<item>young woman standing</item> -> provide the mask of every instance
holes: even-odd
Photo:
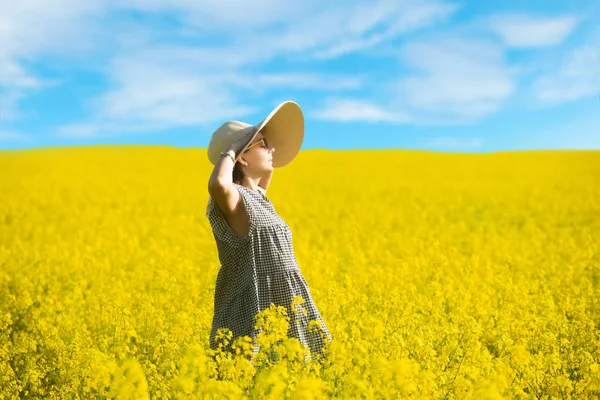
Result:
[[[218,329],[224,327],[229,328],[233,334],[232,340],[240,336],[257,337],[254,316],[272,304],[285,307],[290,318],[289,337],[295,337],[313,353],[321,353],[324,346],[332,338],[313,300],[307,284],[300,270],[293,250],[291,230],[288,225],[276,212],[273,204],[266,195],[274,169],[285,166],[291,162],[299,152],[304,136],[304,121],[301,109],[295,102],[287,101],[280,104],[259,124],[253,125],[238,121],[227,121],[212,134],[208,149],[208,156],[214,168],[208,184],[209,198],[207,213],[215,239],[221,264],[216,283],[214,302],[214,314],[210,339],[210,347],[216,350],[217,344],[215,337]],[[307,315],[300,312],[294,315],[291,305],[294,296],[302,296]],[[309,329],[308,322],[316,319],[322,328],[316,332]],[[255,346],[254,354],[260,350]]]

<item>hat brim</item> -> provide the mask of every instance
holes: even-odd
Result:
[[[304,137],[304,117],[299,105],[292,101],[285,101],[277,106],[265,119],[255,126],[255,131],[252,137],[239,153],[241,155],[248,148],[259,132],[262,132],[267,139],[269,147],[275,148],[272,165],[276,168],[286,166],[296,157],[300,150]]]

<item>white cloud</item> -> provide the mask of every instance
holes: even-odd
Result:
[[[111,119],[135,119],[183,125],[193,125],[224,116],[226,109],[230,113],[244,113],[251,110],[237,105],[233,95],[223,87],[223,76],[198,73],[194,73],[192,66],[179,66],[157,61],[150,64],[134,59],[123,59],[115,62],[112,71],[112,79],[116,81],[116,88],[102,96],[100,102],[101,117]]]
[[[349,10],[351,13],[348,17],[342,14],[341,18],[346,17],[347,24],[341,22],[339,36],[336,40],[314,54],[315,58],[330,58],[372,47],[380,43],[408,32],[432,25],[439,21],[446,19],[457,10],[457,6],[443,3],[419,3],[406,4],[396,1],[388,2],[384,1],[379,3],[366,3]]]
[[[507,46],[518,48],[539,47],[556,45],[563,42],[573,30],[577,22],[576,18],[572,16],[554,17],[538,17],[522,14],[505,14],[503,15],[497,15],[489,19],[489,27],[499,35]]]
[[[25,141],[29,141],[31,138],[31,136],[26,134],[12,131],[4,130],[0,130],[0,142],[11,142],[20,141],[18,142]]]
[[[58,135],[72,137],[89,137],[119,133],[130,133],[143,130],[149,131],[202,124],[234,115],[245,115],[253,111],[253,108],[239,104],[224,82],[228,75],[204,73],[200,68],[195,69],[193,64],[179,65],[158,59],[148,60],[147,56],[139,58],[133,57],[114,60],[110,69],[110,78],[113,83],[113,88],[91,102],[93,115],[89,121],[66,125],[59,128]]]
[[[506,99],[512,94],[515,85],[511,71],[505,64],[502,49],[490,43],[473,39],[436,37],[428,40],[410,42],[403,47],[402,52],[404,62],[415,68],[417,72],[405,78],[400,79],[395,86],[398,108],[403,109],[419,123],[467,123],[476,121],[498,110]]]
[[[60,0],[51,4],[40,0],[25,0],[4,5],[0,19],[0,85],[3,89],[3,113],[12,118],[19,116],[18,100],[49,83],[26,65],[23,60],[38,60],[47,55],[56,55],[85,58],[86,51],[104,51],[102,57],[112,53],[116,57],[105,71],[112,86],[108,91],[91,100],[92,114],[91,119],[64,125],[58,129],[59,135],[75,137],[97,136],[109,131],[135,132],[140,128],[157,129],[200,124],[235,115],[244,116],[256,109],[240,103],[240,89],[258,94],[267,90],[280,88],[300,90],[340,91],[360,88],[363,78],[299,72],[285,73],[261,73],[257,66],[279,57],[309,56],[329,58],[366,49],[406,32],[430,25],[449,16],[457,7],[435,0],[426,2],[383,0],[375,2],[360,1],[352,3],[325,5],[314,0],[293,3],[270,0],[247,2],[236,0],[211,0],[199,2],[190,0],[128,0],[118,3],[108,1],[82,2],[75,0]],[[117,25],[128,29],[107,29],[103,23],[120,11],[139,11],[150,17],[154,14],[172,16],[176,28],[168,32],[146,28],[125,16],[117,20]],[[222,44],[212,47],[176,46],[168,44],[184,38],[205,43],[215,37]],[[246,71],[251,64],[256,72],[252,74]],[[107,65],[105,59],[96,65]]]
[[[407,117],[401,113],[382,109],[382,108],[368,101],[362,100],[335,98],[330,98],[326,100],[325,108],[312,113],[312,117],[319,119],[345,122],[356,121],[401,123],[407,122]]]
[[[90,138],[97,137],[100,132],[104,132],[108,129],[105,125],[103,128],[100,124],[93,124],[89,123],[87,124],[72,124],[60,126],[57,131],[55,136],[63,138]],[[107,130],[112,131],[112,128]]]
[[[560,65],[554,71],[546,73],[538,77],[533,83],[531,87],[533,94],[542,105],[554,105],[583,98],[590,96],[600,96],[600,48],[598,44],[596,45],[585,45],[565,53]]]
[[[303,90],[342,90],[359,88],[361,84],[360,77],[350,77],[301,73],[259,74],[238,73],[236,67],[226,66],[219,69],[208,63],[192,48],[189,55],[181,48],[176,48],[172,57],[165,48],[155,52],[147,51],[114,60],[109,69],[109,75],[113,88],[91,102],[93,116],[89,121],[66,125],[59,128],[58,135],[64,137],[94,137],[117,132],[125,134],[141,131],[153,131],[176,127],[194,126],[228,118],[239,118],[257,111],[256,106],[247,106],[239,102],[238,98],[281,87]]]
[[[425,27],[449,16],[455,11],[455,7],[444,3],[434,1],[419,3],[412,1],[403,1],[383,0],[376,2],[359,2],[351,6],[347,4],[339,5],[334,8],[324,8],[301,20],[296,21],[280,34],[270,32],[256,37],[250,36],[246,42],[250,46],[254,43],[265,44],[266,48],[272,49],[278,53],[293,53],[302,52],[304,56],[319,58],[332,58],[353,52],[370,48],[382,42],[399,36],[404,33]]]
[[[369,48],[403,33],[430,25],[450,15],[457,7],[434,0],[426,2],[382,0],[374,3],[363,1],[332,5],[322,4],[312,0],[291,4],[269,0],[250,3],[237,1],[196,1],[131,0],[112,5],[113,10],[139,10],[149,16],[153,13],[170,14],[182,29],[170,31],[166,37],[163,32],[145,31],[129,21],[127,32],[134,32],[133,39],[115,31],[113,38],[106,31],[101,34],[116,45],[114,58],[105,72],[112,87],[90,102],[92,115],[88,121],[80,121],[60,127],[57,134],[75,137],[93,137],[109,131],[135,132],[138,126],[151,130],[202,124],[226,118],[242,117],[256,111],[255,107],[242,102],[273,89],[330,91],[336,92],[361,88],[364,77],[302,72],[266,73],[261,71],[261,66],[277,58],[292,59],[296,57],[332,57]],[[200,42],[200,46],[172,44],[183,38],[189,43]],[[215,39],[220,45],[205,45]],[[380,113],[379,118],[391,118]]]
[[[146,13],[171,13],[184,20],[185,24],[200,30],[202,34],[216,30],[227,34],[252,31],[287,22],[301,16],[306,16],[320,4],[315,0],[306,0],[299,2],[284,2],[277,0],[257,0],[251,1],[235,0],[124,0],[114,4],[116,8],[128,10],[132,9]]]
[[[425,146],[437,148],[456,149],[468,149],[479,148],[484,145],[484,140],[480,138],[468,138],[446,137],[439,137],[423,142]]]
[[[8,120],[16,119],[21,117],[20,111],[19,111],[17,106],[19,101],[26,96],[25,91],[21,89],[17,88],[10,88],[8,89],[0,90],[0,122]]]
[[[376,45],[382,41],[432,24],[449,16],[457,9],[455,5],[437,0],[418,1],[414,0],[386,0],[325,3],[314,0],[306,0],[299,2],[284,2],[273,0],[259,0],[250,2],[238,0],[210,0],[201,2],[190,0],[127,0],[117,4],[122,9],[134,9],[144,12],[168,12],[174,14],[195,30],[186,30],[190,35],[199,37],[216,34],[220,37],[234,37],[233,41],[225,45],[235,54],[265,59],[288,53],[312,51],[314,56],[321,58],[330,58]]]
[[[18,101],[34,91],[52,84],[51,80],[38,76],[30,67],[26,67],[26,62],[36,61],[49,54],[72,54],[89,46],[88,38],[93,30],[86,20],[87,17],[101,14],[104,7],[103,2],[83,2],[76,0],[60,0],[49,2],[38,0],[21,0],[10,2],[3,2],[0,11],[0,88],[3,93],[0,103],[10,103],[10,113],[13,119],[20,115],[18,108]]]
[[[539,130],[535,132],[529,132],[521,139],[514,143],[514,147],[521,149],[591,149],[600,150],[600,113],[592,113],[576,118],[571,117],[563,123],[552,123],[551,126]]]
[[[17,58],[37,56],[51,52],[70,53],[85,46],[81,39],[89,37],[94,29],[88,24],[86,18],[101,15],[104,10],[104,1],[84,2],[76,0],[59,0],[51,2],[40,0],[21,0],[17,2],[3,2],[0,18],[0,54],[8,58]]]
[[[0,60],[0,87],[29,88],[40,88],[43,84],[40,80],[28,74],[18,63],[13,60],[2,57]]]
[[[109,121],[97,119],[82,123],[75,123],[63,125],[56,128],[55,137],[77,139],[86,139],[116,137],[126,134],[144,134],[162,128],[169,127],[151,122],[135,120],[133,121],[120,120],[116,121]]]
[[[242,87],[250,87],[256,90],[276,88],[280,88],[306,90],[338,90],[357,89],[361,87],[362,83],[362,79],[358,77],[344,76],[339,76],[331,74],[290,73],[280,73],[278,74],[258,74],[257,76],[248,74],[240,76],[236,80],[236,85]]]
[[[39,79],[30,74],[16,62],[6,57],[0,57],[0,121],[5,120],[17,119],[23,116],[18,106],[19,102],[32,92],[54,84],[50,79]]]
[[[260,13],[263,8],[271,10],[272,2],[260,2],[255,6],[238,7],[231,16],[232,3],[178,1],[174,2],[161,1],[130,1],[120,6],[136,7],[144,11],[154,11],[179,10],[187,16],[185,20],[189,25],[181,30],[182,35],[201,39],[204,44],[211,36],[219,42],[220,46],[210,47],[203,44],[192,53],[190,48],[180,48],[188,57],[218,66],[241,66],[267,62],[275,58],[333,58],[352,52],[363,51],[402,34],[429,26],[448,17],[456,10],[456,6],[436,0],[429,0],[425,2],[384,0],[373,2],[361,1],[333,4],[312,1],[298,2],[292,6],[279,2],[284,12]],[[158,51],[177,52],[177,47],[161,45]]]

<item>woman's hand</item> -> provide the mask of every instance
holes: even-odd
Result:
[[[228,150],[233,150],[237,159],[238,154],[247,143],[251,140],[252,136],[255,132],[255,129],[251,129],[250,132],[243,136],[239,139],[234,142],[229,146]]]

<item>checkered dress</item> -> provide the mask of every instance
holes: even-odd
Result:
[[[290,318],[290,328],[287,336],[296,338],[303,344],[309,346],[311,353],[322,352],[324,344],[332,338],[313,300],[307,284],[299,268],[292,244],[292,233],[286,222],[277,214],[271,201],[260,191],[256,191],[234,183],[242,198],[249,218],[249,233],[241,238],[232,231],[216,202],[210,196],[206,215],[210,222],[216,242],[221,266],[217,276],[214,300],[214,313],[210,338],[210,349],[217,349],[215,338],[218,328],[223,327],[229,328],[233,334],[232,340],[239,336],[249,336],[254,339],[257,333],[254,317],[257,313],[269,307],[271,303],[285,307]],[[294,314],[291,307],[293,296],[302,296],[306,303],[297,308],[298,313]],[[321,324],[322,331],[309,330],[308,322],[317,319]],[[301,311],[302,306],[307,310],[306,316]],[[254,350],[255,355],[259,350],[256,346]]]

